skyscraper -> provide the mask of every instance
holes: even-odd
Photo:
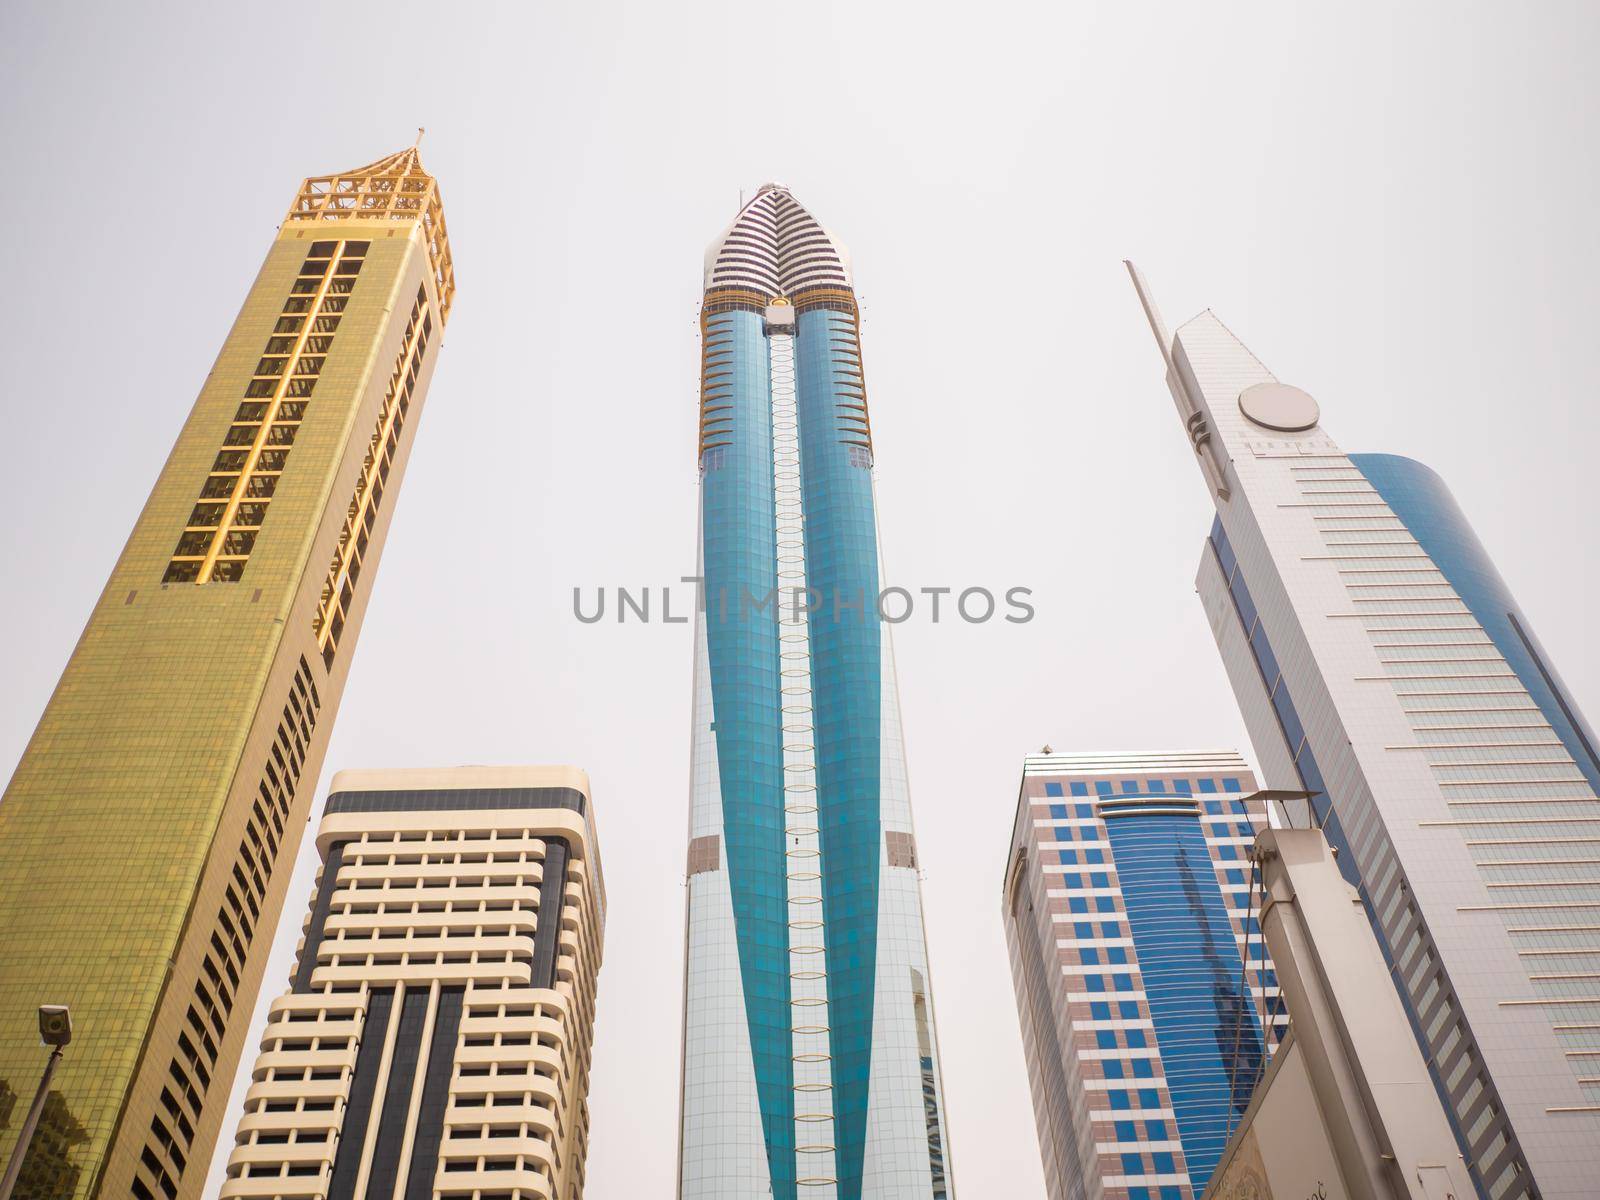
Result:
[[[679,1196],[689,1200],[756,1196],[941,1200],[952,1195],[936,1033],[892,654],[877,607],[881,584],[872,476],[873,451],[852,276],[844,249],[781,185],[767,184],[743,209],[706,255],[702,312],[700,559],[704,603],[697,622],[688,887]]]
[[[1243,760],[1233,751],[1043,755],[1026,758],[1003,891],[1002,906],[1049,1200],[1193,1200],[1202,1193],[1246,1107],[1269,1052],[1287,1021],[1252,912],[1260,899],[1248,857],[1256,833],[1266,825],[1266,804]]]
[[[606,906],[588,778],[567,766],[341,771],[334,778],[316,841],[323,861],[289,991],[273,1003],[220,1198],[275,1200],[423,1200],[514,1195],[579,1200],[583,1191],[589,1125],[587,1095]]]
[[[0,1088],[27,1097],[42,1066],[33,1014],[39,1003],[69,1004],[76,1028],[16,1193],[21,1198],[198,1196],[311,799],[342,689],[455,288],[439,191],[412,148],[355,171],[307,179],[297,195],[13,776],[0,810]],[[0,1133],[0,1158],[9,1155],[21,1114]]]
[[[1367,909],[1481,1195],[1492,1197],[1592,1197],[1600,1168],[1600,810],[1593,738],[1505,586],[1437,476],[1408,459],[1347,455],[1320,426],[1320,408],[1308,393],[1280,382],[1208,311],[1169,334],[1134,274],[1167,367],[1167,379],[1217,510],[1197,582],[1268,784],[1312,793],[1310,819],[1321,825]]]

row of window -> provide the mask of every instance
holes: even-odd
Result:
[[[186,1157],[218,1059],[218,1044],[224,1037],[266,893],[321,703],[309,665],[300,659],[245,829],[201,964],[203,977],[197,975],[186,1014],[187,1028],[180,1029],[159,1100],[162,1110],[151,1113],[150,1137],[139,1159],[155,1187],[136,1174],[131,1187],[137,1200],[155,1200],[155,1188],[169,1200],[177,1200],[177,1185],[188,1165]]]
[[[1242,793],[1242,783],[1237,777],[1228,777],[1220,780],[1209,778],[1170,780],[1173,794],[1187,797],[1196,794],[1216,794],[1220,790],[1227,793]],[[1120,794],[1138,796],[1164,795],[1167,791],[1167,781],[1157,779],[1145,781],[1129,779],[1119,781]],[[1098,796],[1112,796],[1119,793],[1109,780],[1094,780],[1094,794]],[[1090,792],[1088,781],[1067,781],[1071,796],[1089,796]],[[1065,794],[1063,782],[1046,781],[1044,794],[1048,797],[1061,797]],[[1234,811],[1245,811],[1241,803]],[[1211,811],[1222,812],[1220,808]],[[1093,815],[1092,809],[1087,815]]]
[[[723,466],[729,441],[725,440],[731,433],[731,416],[719,415],[731,412],[731,405],[715,403],[728,398],[732,382],[714,382],[732,372],[714,372],[712,368],[732,361],[732,318],[710,319],[715,315],[735,310],[764,312],[764,300],[752,294],[724,293],[722,298],[714,300],[708,297],[702,313],[702,352],[701,413],[699,439],[700,463],[702,470]]]
[[[1127,1191],[1127,1200],[1183,1200],[1184,1192],[1183,1187],[1172,1185],[1162,1185],[1157,1188],[1142,1186],[1130,1186]]]
[[[1390,852],[1376,880],[1362,890],[1370,905],[1384,904],[1374,922],[1387,938],[1385,949],[1403,979],[1410,977],[1405,991],[1422,1032],[1433,1069],[1445,1078],[1458,1131],[1464,1135],[1470,1150],[1469,1166],[1499,1196],[1522,1171],[1520,1156],[1510,1142],[1508,1130],[1464,1019],[1451,1020],[1458,1011],[1430,937],[1400,878],[1397,863]],[[1340,866],[1350,876],[1358,870],[1293,704],[1279,678],[1278,667],[1219,519],[1213,526],[1211,541],[1247,638],[1276,711],[1304,788],[1309,792],[1314,815],[1340,853]],[[1449,598],[1433,601],[1389,599],[1381,616],[1389,620],[1409,611],[1436,619],[1456,612],[1471,615],[1451,590]],[[1441,1036],[1448,1030],[1451,1061],[1441,1056]],[[1354,604],[1367,603],[1352,589]]]
[[[830,357],[835,365],[834,376],[836,431],[841,434],[840,441],[847,446],[851,465],[870,468],[873,460],[871,430],[866,398],[863,367],[856,316],[853,311],[848,314],[848,325],[843,318],[830,318],[830,341],[833,348]],[[839,367],[844,367],[847,378],[841,379]]]
[[[354,590],[399,443],[432,328],[425,286],[419,286],[397,359],[378,415],[375,429],[322,592],[314,624],[326,667],[330,668],[353,601]]]
[[[1152,1175],[1172,1175],[1178,1173],[1174,1154],[1169,1151],[1153,1151],[1147,1155],[1134,1152],[1122,1152],[1116,1157],[1122,1175],[1136,1177]],[[1131,1122],[1118,1122],[1118,1124],[1134,1124]],[[1150,1122],[1150,1124],[1164,1124],[1161,1122]]]
[[[251,554],[347,302],[365,258],[369,242],[314,242],[279,316],[241,404],[163,576],[163,583],[238,581]]]

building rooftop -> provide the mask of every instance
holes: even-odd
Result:
[[[763,184],[706,252],[704,280],[705,290],[738,289],[759,292],[764,299],[794,296],[797,292],[819,289],[851,289],[852,279],[847,249],[796,200],[784,184],[773,182]]]
[[[285,222],[380,221],[418,222],[422,230],[439,299],[441,319],[447,321],[455,289],[452,259],[437,180],[423,169],[416,145],[363,166],[304,180],[286,217]]]

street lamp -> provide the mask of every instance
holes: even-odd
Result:
[[[68,1006],[44,1005],[38,1008],[38,1019],[41,1041],[52,1048],[31,1106],[19,1132],[18,1138],[0,1184],[0,1200],[10,1200],[26,1154],[44,1107],[54,1072],[73,1033]]]

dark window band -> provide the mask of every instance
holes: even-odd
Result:
[[[326,814],[414,811],[466,811],[476,809],[565,809],[584,814],[585,798],[581,792],[570,788],[481,788],[476,789],[403,790],[336,792],[327,797]]]
[[[371,993],[361,1032],[350,1092],[338,1138],[328,1193],[329,1200],[352,1200],[367,1128],[375,1097],[376,1079],[394,996],[394,990],[384,990]]]

